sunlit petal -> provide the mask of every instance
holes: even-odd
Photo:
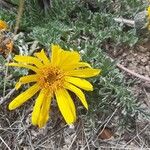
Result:
[[[45,64],[49,64],[50,62],[50,61],[46,55],[43,49],[42,48],[41,52],[38,52],[34,54],[37,58],[38,58]]]
[[[33,64],[38,67],[42,67],[43,65],[39,59],[31,56],[25,56],[15,55],[14,59],[13,57],[14,60],[19,62],[22,63]]]
[[[76,118],[76,116],[75,107],[73,102],[72,99],[68,93],[65,89],[60,89],[55,92],[57,103],[62,115],[63,115],[64,118],[67,123],[67,124],[71,124],[75,122]]]
[[[38,92],[39,88],[40,87],[36,84],[32,86],[24,92],[22,93],[13,100],[9,105],[9,110],[11,110],[15,109],[20,106],[33,96],[34,94]]]
[[[41,121],[41,117],[40,117],[41,115],[44,119],[44,115],[42,111],[43,111],[43,107],[44,105],[44,110],[46,110],[47,107],[50,107],[51,97],[50,99],[48,95],[51,95],[49,94],[48,94],[48,90],[46,89],[42,89],[40,93],[39,94],[39,95],[36,100],[35,104],[33,108],[32,117],[32,124],[34,125],[38,125],[39,118]],[[46,100],[47,101],[49,101],[48,105],[47,103]],[[45,104],[47,105],[45,107],[44,103]],[[43,122],[42,120],[41,122]]]
[[[21,77],[17,83],[16,82],[15,88],[18,89],[19,89],[22,84],[24,84],[32,82],[37,82],[38,78],[37,80],[37,75],[36,74],[34,75],[29,75]]]
[[[99,69],[94,69],[86,68],[88,69],[83,69],[73,70],[67,71],[66,75],[67,74],[69,76],[79,77],[83,78],[87,78],[95,76],[99,74],[101,70]]]
[[[59,65],[60,67],[65,65],[69,63],[70,65],[73,64],[78,63],[80,60],[80,56],[78,52],[64,51],[62,51],[61,54]]]
[[[51,63],[55,66],[57,66],[58,65],[60,61],[61,55],[60,55],[62,51],[61,47],[59,45],[55,45],[53,43],[51,47],[52,51],[51,58]]]
[[[75,64],[66,64],[60,67],[64,70],[72,70],[80,68],[91,68],[90,64],[83,62],[79,62]]]
[[[10,63],[5,65],[17,67],[21,67],[25,68],[30,69],[35,72],[38,72],[38,69],[35,67],[31,65],[27,65],[20,63]]]
[[[42,104],[39,116],[38,120],[38,124],[39,128],[41,128],[45,125],[49,118],[49,111],[52,99],[52,95],[49,91],[49,93],[46,93],[45,96],[44,100]]]
[[[93,91],[93,87],[91,83],[84,79],[82,79],[74,77],[65,77],[65,81],[69,82],[73,84],[78,87],[87,91]]]
[[[65,82],[64,85],[65,88],[71,91],[77,95],[86,109],[88,109],[88,105],[84,94],[80,89],[69,83]]]

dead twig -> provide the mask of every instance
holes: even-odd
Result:
[[[14,35],[16,35],[19,28],[19,25],[21,20],[22,14],[23,16],[24,6],[25,0],[20,0],[18,12],[16,19],[16,23],[14,31]]]
[[[141,134],[143,134],[141,133],[149,127],[149,124],[147,124],[140,132],[129,141],[128,141],[124,147],[124,148],[129,144],[137,137]]]
[[[8,150],[12,150],[11,149],[3,139],[0,135],[0,139],[8,149]]]
[[[135,21],[133,20],[121,18],[114,18],[115,21],[119,23],[125,24],[129,26],[134,27],[135,25]]]
[[[80,126],[80,124],[79,124],[76,130],[75,135],[70,145],[69,146],[68,150],[71,150],[72,148],[73,143],[75,142],[78,136],[81,131]]]
[[[2,97],[0,101],[0,105],[6,100],[15,92],[15,88],[11,90],[6,96]]]
[[[145,81],[150,82],[150,78],[144,76],[137,73],[133,71],[128,69],[122,65],[118,63],[117,66],[119,68],[122,70],[123,70],[128,73],[140,79]]]

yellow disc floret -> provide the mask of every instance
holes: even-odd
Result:
[[[52,93],[58,89],[62,87],[63,87],[64,79],[64,75],[63,71],[56,67],[50,66],[51,65],[41,68],[37,74],[38,76],[38,82],[41,88],[45,88],[50,90]]]

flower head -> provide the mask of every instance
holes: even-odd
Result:
[[[13,42],[10,37],[7,37],[7,35],[0,34],[0,54],[4,56],[2,57],[5,57],[6,58],[11,51],[12,53],[13,47]]]
[[[67,51],[63,50],[60,46],[56,45],[52,45],[52,49],[51,58],[49,59],[42,49],[41,52],[35,53],[35,57],[29,56],[22,56],[18,55],[13,58],[18,63],[10,63],[9,66],[13,66],[22,67],[30,69],[35,73],[25,76],[21,77],[19,81],[16,85],[16,89],[20,88],[20,86],[24,84],[33,82],[34,84],[28,89],[15,98],[9,105],[9,109],[11,110],[15,109],[20,106],[24,103],[39,91],[39,94],[34,105],[32,115],[32,125],[37,125],[42,128],[46,123],[49,117],[49,111],[52,99],[55,98],[61,113],[63,116],[67,124],[73,124],[76,120],[76,112],[74,103],[68,91],[74,92],[87,110],[88,106],[84,93],[80,90],[82,89],[88,91],[92,91],[93,87],[90,82],[84,79],[98,75],[101,71],[98,69],[94,69],[87,63],[80,61],[80,56],[78,52],[72,51]]]
[[[147,14],[150,19],[150,6],[148,6],[147,10]]]
[[[147,11],[147,21],[146,25],[148,28],[149,31],[150,29],[150,6],[148,7],[146,13]]]
[[[7,23],[4,21],[0,20],[0,30],[7,29],[8,27]]]

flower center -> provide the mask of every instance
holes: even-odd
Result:
[[[55,67],[50,66],[46,66],[48,67],[41,68],[39,72],[38,73],[38,82],[40,87],[43,88],[49,89],[52,93],[53,92],[59,88],[61,88],[63,85],[64,79],[64,75],[63,71]]]

